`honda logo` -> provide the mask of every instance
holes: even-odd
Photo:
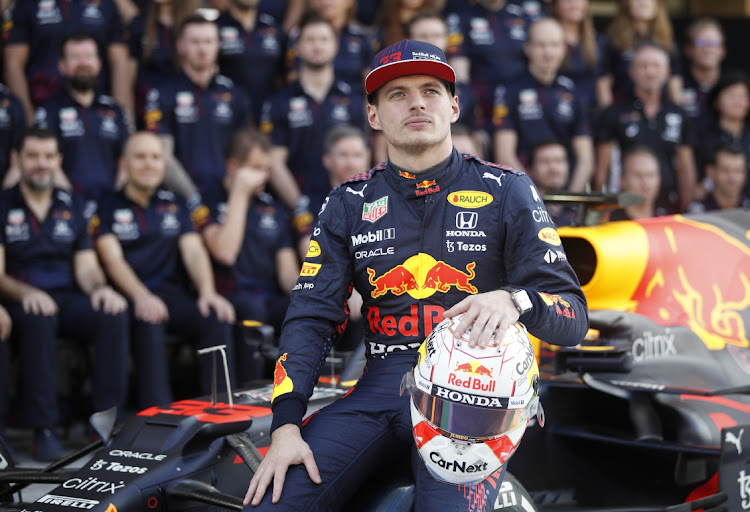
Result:
[[[467,212],[463,211],[457,213],[456,220],[456,227],[459,229],[473,229],[477,227],[478,213],[476,212]]]

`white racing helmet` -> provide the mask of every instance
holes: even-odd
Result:
[[[463,315],[459,315],[440,323],[420,346],[417,364],[403,376],[401,392],[408,391],[411,396],[411,416],[415,440],[418,451],[428,470],[436,479],[455,484],[469,484],[478,483],[502,467],[516,450],[531,418],[536,415],[542,427],[544,422],[542,409],[538,399],[539,373],[533,349],[524,326],[520,323],[512,324],[501,340],[492,339],[486,348],[470,347],[468,343],[468,333],[461,338],[455,338],[453,333]]]

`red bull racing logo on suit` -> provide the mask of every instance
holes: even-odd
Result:
[[[367,268],[370,283],[374,288],[370,295],[375,298],[390,292],[397,296],[407,292],[412,298],[419,299],[429,297],[437,291],[447,293],[452,287],[471,294],[475,294],[479,291],[471,282],[476,276],[474,269],[477,262],[469,262],[464,270],[454,267],[443,261],[436,261],[431,255],[420,253],[409,258],[403,263],[377,276],[377,272],[371,268]]]

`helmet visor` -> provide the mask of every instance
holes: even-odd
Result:
[[[539,401],[536,397],[524,407],[511,409],[499,407],[470,405],[442,398],[426,391],[416,385],[412,371],[404,375],[401,385],[401,392],[409,391],[415,406],[430,424],[444,432],[461,437],[467,437],[475,439],[485,439],[500,436],[516,428],[536,412],[536,406]],[[467,396],[461,393],[456,392],[457,396]],[[487,397],[476,397],[484,399]]]

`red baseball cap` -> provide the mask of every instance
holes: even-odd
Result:
[[[365,87],[367,94],[371,94],[384,84],[393,79],[409,75],[429,75],[445,80],[451,84],[455,84],[456,80],[455,70],[448,64],[443,51],[439,48],[426,42],[411,40],[403,40],[382,50],[375,56],[372,69],[365,78]]]

